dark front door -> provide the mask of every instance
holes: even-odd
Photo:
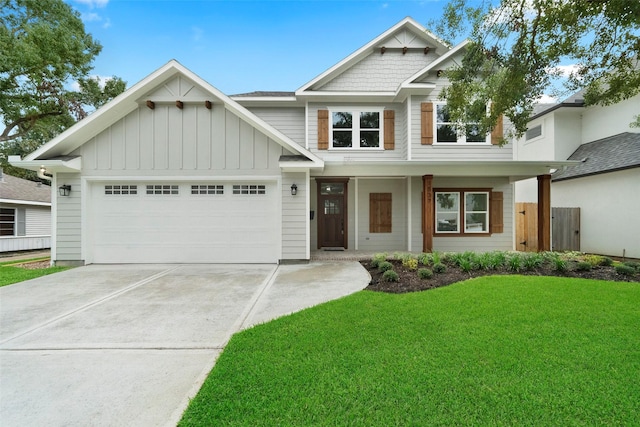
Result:
[[[334,179],[325,181],[318,181],[318,248],[328,247],[335,248],[343,248],[347,249],[347,185],[348,179]]]

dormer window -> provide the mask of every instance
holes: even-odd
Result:
[[[382,149],[381,144],[383,129],[382,110],[340,109],[340,110],[330,110],[331,126],[331,149]]]

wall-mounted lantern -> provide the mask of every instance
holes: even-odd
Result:
[[[291,195],[294,196],[297,194],[297,186],[294,182],[291,186]]]
[[[65,184],[59,187],[59,195],[62,196],[69,196],[71,190],[71,186],[66,184]]]

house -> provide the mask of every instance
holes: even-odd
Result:
[[[49,186],[5,174],[0,167],[0,253],[9,252],[50,248],[51,244],[51,191]]]
[[[556,171],[552,176],[551,204],[555,208],[579,208],[579,227],[573,233],[577,232],[579,251],[614,256],[640,258],[640,224],[636,213],[640,208],[640,129],[631,127],[636,115],[640,113],[640,95],[608,106],[585,106],[580,91],[560,103],[541,108],[531,117],[526,135],[516,143],[515,150],[517,160],[574,160],[580,162],[577,166]],[[535,183],[524,181],[517,184],[515,197],[518,202],[537,202]],[[563,231],[553,230],[554,235]]]
[[[539,181],[540,199],[549,200],[550,170],[572,162],[513,161],[513,145],[498,146],[502,125],[490,135],[479,135],[470,123],[466,135],[457,135],[438,96],[447,82],[441,71],[458,62],[468,42],[450,48],[412,19],[406,18],[294,92],[257,92],[228,96],[173,60],[24,159],[12,157],[11,164],[52,175],[54,189],[67,185],[68,196],[54,195],[55,222],[52,255],[56,263],[231,262],[295,262],[309,260],[313,251],[327,249],[370,251],[422,251],[509,250],[514,248],[514,181],[534,177]],[[540,212],[541,249],[549,248],[549,208]]]

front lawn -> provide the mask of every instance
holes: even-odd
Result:
[[[640,418],[640,284],[629,282],[613,282],[555,277],[512,276],[483,277],[424,292],[393,294],[365,291],[258,326],[234,335],[179,425],[313,426],[360,425],[635,425]]]
[[[31,262],[37,262],[40,264],[41,259],[31,259],[33,260],[13,261],[0,263],[0,287],[11,284],[35,278],[62,271],[69,268],[60,266],[54,267],[34,268],[24,268]]]

